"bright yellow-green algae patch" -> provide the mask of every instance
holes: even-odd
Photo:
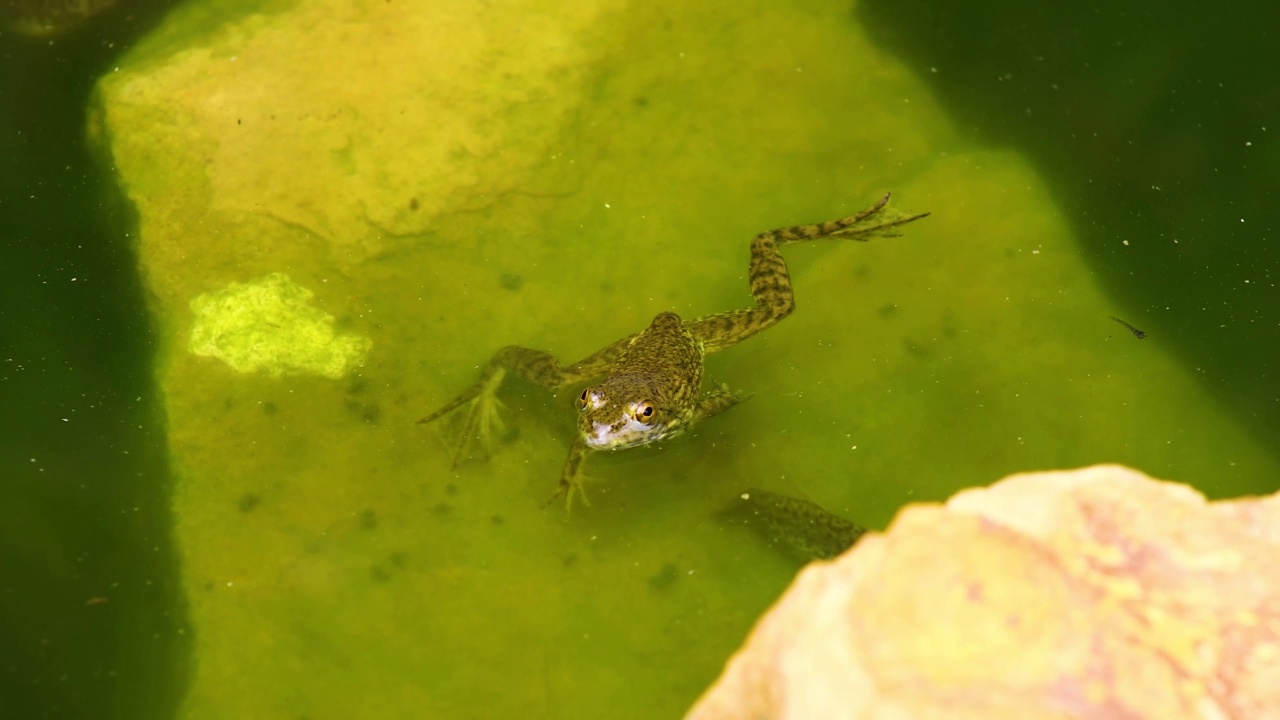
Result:
[[[243,284],[234,282],[222,290],[199,295],[189,302],[193,318],[188,350],[197,355],[217,357],[241,373],[262,372],[273,378],[288,374],[314,374],[338,380],[363,361],[373,343],[368,338],[336,334],[332,316],[309,304],[314,294],[282,273],[274,273]]]

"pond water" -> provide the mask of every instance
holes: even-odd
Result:
[[[505,78],[524,101],[481,124],[509,145],[473,144],[432,166],[414,160],[449,124],[396,125],[397,106],[359,105],[356,139],[343,146],[298,105],[297,146],[245,135],[264,171],[246,181],[232,130],[287,114],[289,105],[237,105],[222,136],[181,114],[257,86],[235,77],[193,73],[191,97],[126,93],[191,48],[233,49],[250,68],[255,45],[305,3],[255,17],[242,4],[190,6],[171,17],[116,8],[72,34],[36,39],[3,34],[5,167],[0,176],[0,418],[0,528],[0,697],[13,717],[675,717],[690,705],[799,567],[784,548],[723,518],[747,486],[807,499],[857,523],[880,530],[905,503],[934,501],[1013,472],[1118,461],[1221,497],[1276,491],[1280,316],[1274,244],[1280,94],[1265,71],[1280,59],[1264,32],[1278,11],[1261,3],[1172,15],[1152,5],[1040,11],[1002,4],[768,2],[726,8],[672,3],[604,6],[568,36],[580,54],[548,89]],[[503,388],[507,428],[489,453],[451,467],[452,430],[414,422],[464,389],[496,348],[520,343],[571,362],[646,325],[660,310],[691,317],[746,306],[749,238],[772,227],[831,219],[863,208],[887,190],[901,209],[934,213],[894,238],[786,246],[799,310],[779,326],[708,359],[707,378],[753,396],[669,444],[589,458],[591,507],[547,507],[571,436],[576,388],[557,397],[517,381]],[[189,350],[193,304],[282,272],[312,309],[368,354],[340,377],[253,371]],[[511,7],[488,16],[495,64],[538,65],[520,28],[561,18],[545,8]],[[502,191],[431,204],[432,175]],[[548,153],[511,166],[513,184],[491,181],[500,146]],[[272,175],[320,146],[317,165]],[[377,47],[348,44],[353,66]],[[360,27],[357,12],[322,28]],[[170,104],[178,121],[146,124]],[[346,183],[320,185],[334,167]]]

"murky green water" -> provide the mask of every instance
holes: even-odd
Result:
[[[165,428],[157,405],[151,360],[155,340],[135,260],[122,231],[126,217],[90,155],[84,137],[84,109],[96,77],[127,42],[141,31],[155,13],[135,4],[131,17],[107,17],[84,33],[28,40],[7,31],[0,32],[0,285],[0,569],[0,715],[15,718],[162,717],[172,712],[181,696],[190,647],[180,630],[184,615],[170,526]]]
[[[4,566],[2,695],[26,717],[323,717],[362,710],[378,717],[661,717],[678,715],[699,693],[796,569],[792,558],[718,515],[748,485],[807,498],[870,528],[883,528],[905,502],[936,500],[1015,471],[1120,461],[1221,497],[1274,491],[1280,386],[1271,367],[1280,329],[1271,233],[1280,150],[1270,123],[1280,102],[1256,59],[1277,51],[1249,29],[1276,19],[1266,6],[1174,18],[1136,7],[1053,17],[994,5],[955,11],[930,6],[760,3],[728,9],[651,5],[612,23],[597,80],[540,187],[455,216],[359,265],[341,290],[314,285],[318,305],[375,347],[362,373],[341,381],[240,376],[215,361],[185,357],[185,321],[171,308],[148,321],[145,288],[118,215],[105,225],[98,178],[79,139],[88,86],[106,51],[58,54],[7,37],[12,93],[57,87],[57,102],[7,105],[4,128],[16,152],[4,175],[1,389],[5,401],[3,539],[19,562]],[[568,403],[514,383],[505,394],[515,434],[489,457],[449,470],[446,437],[411,422],[463,388],[494,348],[517,342],[572,360],[642,326],[661,309],[692,316],[746,305],[747,244],[753,232],[857,210],[888,188],[904,206],[935,213],[893,241],[788,247],[799,310],[779,327],[709,360],[708,377],[756,395],[668,446],[591,459],[593,507],[567,518],[538,506],[554,487],[571,425]],[[250,258],[228,271],[245,281],[269,271]],[[1107,317],[1118,315],[1149,333],[1140,341]],[[158,400],[154,377],[183,381]],[[153,348],[171,359],[164,374],[150,366]]]

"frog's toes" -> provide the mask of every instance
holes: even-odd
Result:
[[[507,405],[493,395],[482,395],[476,399],[474,412],[477,417],[474,430],[474,436],[481,444],[487,453],[493,448],[495,434],[500,437],[506,433],[506,424],[501,415],[508,410]]]
[[[735,403],[746,400],[754,396],[755,392],[740,390],[734,390],[727,384],[722,382],[718,384],[718,389],[717,394],[721,393],[733,398]]]
[[[500,414],[506,411],[506,405],[492,393],[482,393],[467,403],[462,419],[452,464],[456,468],[472,448],[478,448],[487,457],[491,453],[495,426],[499,436],[504,432],[506,425]]]
[[[590,507],[590,503],[585,492],[585,482],[591,478],[584,475],[579,475],[570,480],[563,480],[555,492],[541,504],[544,508],[563,496],[565,500],[565,509],[566,515],[570,514],[575,496],[579,498],[584,506]]]
[[[565,511],[567,516],[571,511],[575,495],[580,498],[583,506],[589,507],[590,503],[585,492],[585,483],[588,478],[585,476],[578,476],[570,485],[565,493]]]

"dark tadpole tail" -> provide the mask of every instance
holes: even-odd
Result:
[[[1109,316],[1110,319],[1123,326],[1131,332],[1139,340],[1147,338],[1147,333],[1141,330],[1129,323],[1115,316]]]

